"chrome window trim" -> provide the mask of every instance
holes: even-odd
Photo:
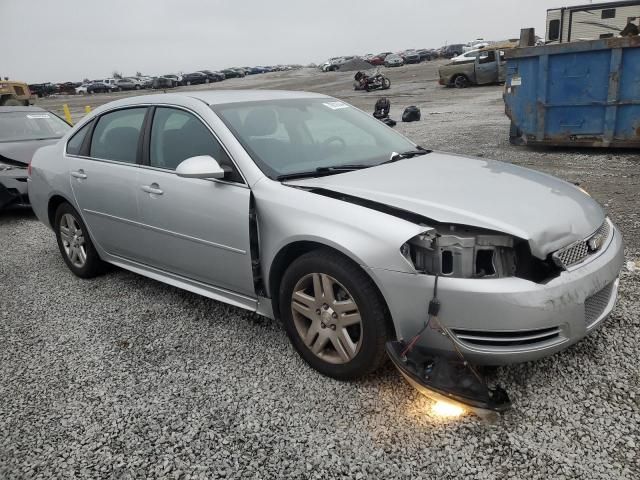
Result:
[[[215,179],[208,179],[206,180],[215,181],[221,183],[249,188],[248,183],[244,174],[231,154],[228,148],[221,140],[206,120],[196,112],[186,107],[169,103],[144,103],[113,107],[104,111],[93,117],[86,122],[82,123],[78,130],[87,123],[92,120],[101,117],[106,114],[119,110],[134,108],[167,107],[180,109],[192,114],[202,122],[221,146],[231,161],[243,180],[243,182],[234,182]],[[175,174],[175,170],[165,169],[135,163],[123,162],[95,157],[76,155],[67,153],[67,145],[72,136],[64,144],[63,156],[116,164],[134,166],[140,168],[147,168],[159,171]]]

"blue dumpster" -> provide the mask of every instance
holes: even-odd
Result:
[[[513,49],[506,52],[507,64],[504,98],[506,115],[511,119],[510,141],[515,144],[565,146],[618,147],[640,147],[640,37],[624,37]]]

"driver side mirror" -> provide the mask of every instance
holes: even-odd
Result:
[[[176,174],[180,177],[186,178],[217,179],[222,179],[225,175],[225,171],[214,158],[208,155],[202,155],[198,156],[192,157],[186,159],[179,164],[176,169]]]

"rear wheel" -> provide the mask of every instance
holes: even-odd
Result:
[[[296,259],[287,270],[282,280],[279,294],[281,315],[286,331],[294,347],[307,363],[322,374],[341,380],[349,380],[361,377],[377,369],[385,359],[384,345],[388,336],[385,305],[371,279],[357,266],[334,252],[323,250],[315,250]]]
[[[65,262],[71,271],[77,276],[83,278],[89,278],[94,277],[103,272],[105,268],[105,264],[100,258],[89,236],[86,226],[77,212],[69,203],[62,203],[56,211],[54,224],[57,241],[59,248]]]

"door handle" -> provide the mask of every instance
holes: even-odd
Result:
[[[86,179],[87,177],[87,175],[83,172],[85,171],[81,169],[77,171],[72,171],[71,174],[72,177],[80,179]]]
[[[164,192],[160,189],[158,183],[154,183],[148,186],[142,186],[141,189],[145,192],[152,194],[158,195],[162,195]]]

